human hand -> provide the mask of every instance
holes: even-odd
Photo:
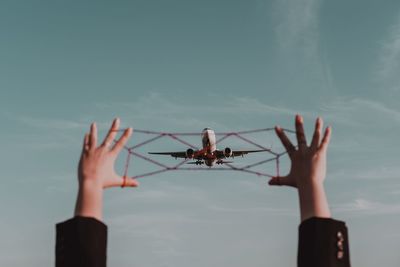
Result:
[[[275,127],[276,132],[282,143],[286,149],[291,162],[291,167],[288,175],[284,176],[278,176],[272,177],[268,184],[273,185],[282,185],[294,187],[298,189],[300,201],[301,215],[302,220],[315,216],[318,217],[330,217],[330,213],[323,184],[326,174],[327,156],[326,156],[331,134],[331,128],[327,127],[323,136],[322,141],[320,141],[321,133],[323,126],[323,122],[321,118],[316,119],[315,130],[310,146],[307,146],[306,138],[304,133],[303,124],[303,119],[300,115],[296,115],[295,121],[296,129],[296,133],[298,144],[297,149],[291,142],[284,132],[279,126]]]
[[[97,127],[95,123],[91,124],[90,133],[85,135],[83,148],[78,168],[78,177],[80,185],[85,183],[89,183],[93,186],[104,188],[116,186],[129,186],[134,187],[138,186],[138,182],[136,180],[125,177],[124,178],[116,174],[114,167],[115,161],[118,155],[132,134],[132,128],[126,129],[120,139],[112,146],[118,130],[120,121],[117,117],[113,122],[111,127],[105,139],[101,145],[97,147]]]
[[[295,122],[298,145],[297,149],[291,142],[282,129],[278,126],[275,127],[276,132],[282,143],[286,149],[291,162],[291,166],[289,174],[285,176],[277,176],[272,178],[269,182],[270,185],[283,185],[295,187],[299,189],[309,186],[322,184],[326,175],[326,155],[331,133],[331,128],[327,126],[322,140],[320,143],[321,130],[323,126],[323,122],[321,118],[317,118],[313,138],[310,146],[307,146],[306,138],[304,133],[303,124],[303,119],[300,115],[296,115]]]
[[[103,188],[118,186],[126,187],[124,186],[136,187],[139,183],[134,179],[119,176],[115,171],[114,166],[116,158],[132,134],[132,128],[127,129],[116,143],[112,146],[120,123],[119,119],[115,119],[105,139],[101,145],[97,147],[97,127],[94,122],[90,128],[90,133],[85,135],[81,156],[78,167],[78,171],[79,189],[75,209],[75,216],[91,217],[102,220],[102,212]]]

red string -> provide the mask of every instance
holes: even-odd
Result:
[[[143,155],[133,150],[151,143],[166,136],[193,149],[198,150],[198,147],[180,138],[180,136],[197,136],[201,133],[173,133],[142,130],[135,130],[135,133],[138,133],[148,135],[157,135],[131,147],[123,147],[128,153],[125,164],[123,180],[123,183],[121,187],[125,187],[127,182],[128,172],[132,157],[135,156],[161,168],[162,169],[136,175],[132,178],[134,179],[146,177],[170,171],[186,170],[187,171],[208,171],[212,170],[219,171],[238,171],[265,177],[274,177],[274,175],[257,171],[251,169],[257,166],[273,161],[276,163],[276,176],[279,177],[280,159],[281,156],[288,152],[277,153],[242,135],[248,135],[256,133],[265,132],[274,130],[274,128],[267,128],[263,129],[236,132],[216,133],[217,136],[222,136],[216,142],[217,144],[228,138],[235,137],[251,145],[261,149],[265,149],[267,153],[274,156],[268,159],[259,161],[242,167],[237,167],[229,163],[225,163],[225,167],[213,167],[209,168],[193,167],[182,167],[189,159],[185,159],[173,166],[168,166],[156,160]],[[293,130],[284,129],[286,132],[295,133]],[[117,131],[120,132],[125,131],[125,128]]]

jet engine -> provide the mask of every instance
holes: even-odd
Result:
[[[186,154],[186,158],[193,159],[194,155],[194,150],[190,148],[188,150],[187,148]]]
[[[224,155],[227,159],[228,158],[232,156],[232,149],[228,147],[226,147],[224,151]]]

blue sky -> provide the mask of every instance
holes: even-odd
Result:
[[[399,144],[400,118],[400,1],[349,0],[201,1],[2,1],[0,8],[0,116],[3,128],[0,134],[2,181],[0,189],[1,220],[0,266],[52,266],[54,262],[55,223],[72,217],[76,191],[76,167],[83,135],[92,121],[98,121],[103,136],[112,118],[119,116],[124,125],[136,128],[170,131],[199,131],[207,126],[219,132],[269,127],[278,124],[291,129],[296,112],[304,115],[308,134],[316,117],[321,115],[333,128],[326,185],[334,217],[346,221],[350,230],[351,259],[354,266],[398,266],[400,259],[397,252],[400,238],[397,228],[400,222]],[[142,179],[140,188],[132,190],[112,189],[106,192],[105,221],[109,227],[109,266],[231,266],[295,266],[297,249],[298,204],[295,191],[288,188],[269,188],[266,179],[241,173],[201,172],[172,172]],[[187,149],[166,139],[154,144],[154,149]],[[279,150],[283,150],[276,138],[269,136],[263,142]],[[232,144],[244,149],[249,146],[232,140]],[[137,134],[132,139],[132,144],[144,137]],[[284,158],[282,173],[286,172],[288,163]],[[124,155],[117,162],[121,172]]]

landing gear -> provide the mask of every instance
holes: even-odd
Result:
[[[199,160],[195,162],[196,165],[200,165],[204,164],[204,162]]]
[[[225,163],[221,160],[220,160],[216,161],[217,166],[218,165],[221,165]]]

